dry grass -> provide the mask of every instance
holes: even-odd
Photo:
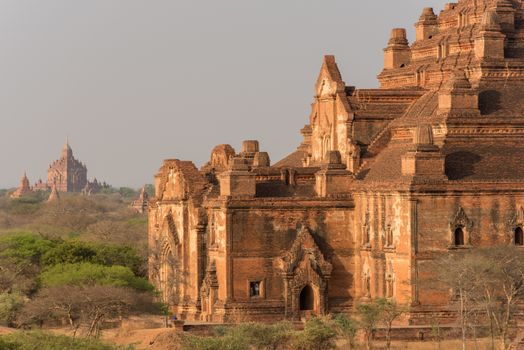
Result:
[[[440,345],[436,342],[428,341],[392,341],[392,350],[458,350],[462,349],[462,342],[459,340],[443,340]],[[467,346],[467,350],[491,350],[491,340],[488,338],[476,340],[478,341],[468,341]],[[373,349],[376,350],[380,350],[385,349],[385,342],[375,342]],[[337,348],[341,350],[350,350],[350,347],[345,344],[345,342],[337,342]],[[360,349],[366,349],[362,345]],[[498,341],[495,346],[498,348]]]

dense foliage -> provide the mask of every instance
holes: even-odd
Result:
[[[137,277],[132,270],[124,266],[106,266],[98,264],[94,264],[89,262],[57,264],[44,271],[40,276],[40,281],[43,287],[53,287],[65,285],[83,286],[84,285],[106,285],[124,287],[129,287],[139,291],[153,291],[153,287],[145,278]]]

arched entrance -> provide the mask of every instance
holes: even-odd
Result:
[[[332,269],[332,265],[325,260],[313,237],[311,232],[307,227],[303,226],[299,232],[291,248],[281,257],[282,269],[284,279],[285,291],[284,297],[285,301],[285,316],[297,320],[314,314],[321,315],[327,312],[328,281],[329,281]]]
[[[465,242],[464,236],[464,232],[462,228],[461,227],[457,227],[454,233],[454,245],[457,246],[464,246]]]
[[[515,230],[514,237],[514,244],[518,246],[523,246],[524,244],[524,233],[521,227],[517,227]]]
[[[314,309],[314,292],[311,286],[310,285],[306,285],[302,290],[300,294],[299,301],[300,299],[300,310],[303,311],[313,311]]]

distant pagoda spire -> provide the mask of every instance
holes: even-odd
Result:
[[[69,144],[69,140],[68,137],[66,137],[66,141],[63,147],[62,152],[62,158],[70,158],[74,155],[73,154],[72,150]]]
[[[56,186],[56,183],[53,183],[51,192],[48,198],[47,202],[52,202],[56,201],[60,199],[60,196]]]

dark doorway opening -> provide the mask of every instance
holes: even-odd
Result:
[[[460,227],[456,229],[454,233],[454,242],[455,246],[463,246],[464,244],[464,233],[462,229]]]
[[[314,306],[314,292],[310,285],[306,285],[302,290],[300,294],[300,310],[313,310]]]
[[[515,230],[514,244],[518,246],[523,246],[524,244],[524,233],[521,227],[517,227]]]

